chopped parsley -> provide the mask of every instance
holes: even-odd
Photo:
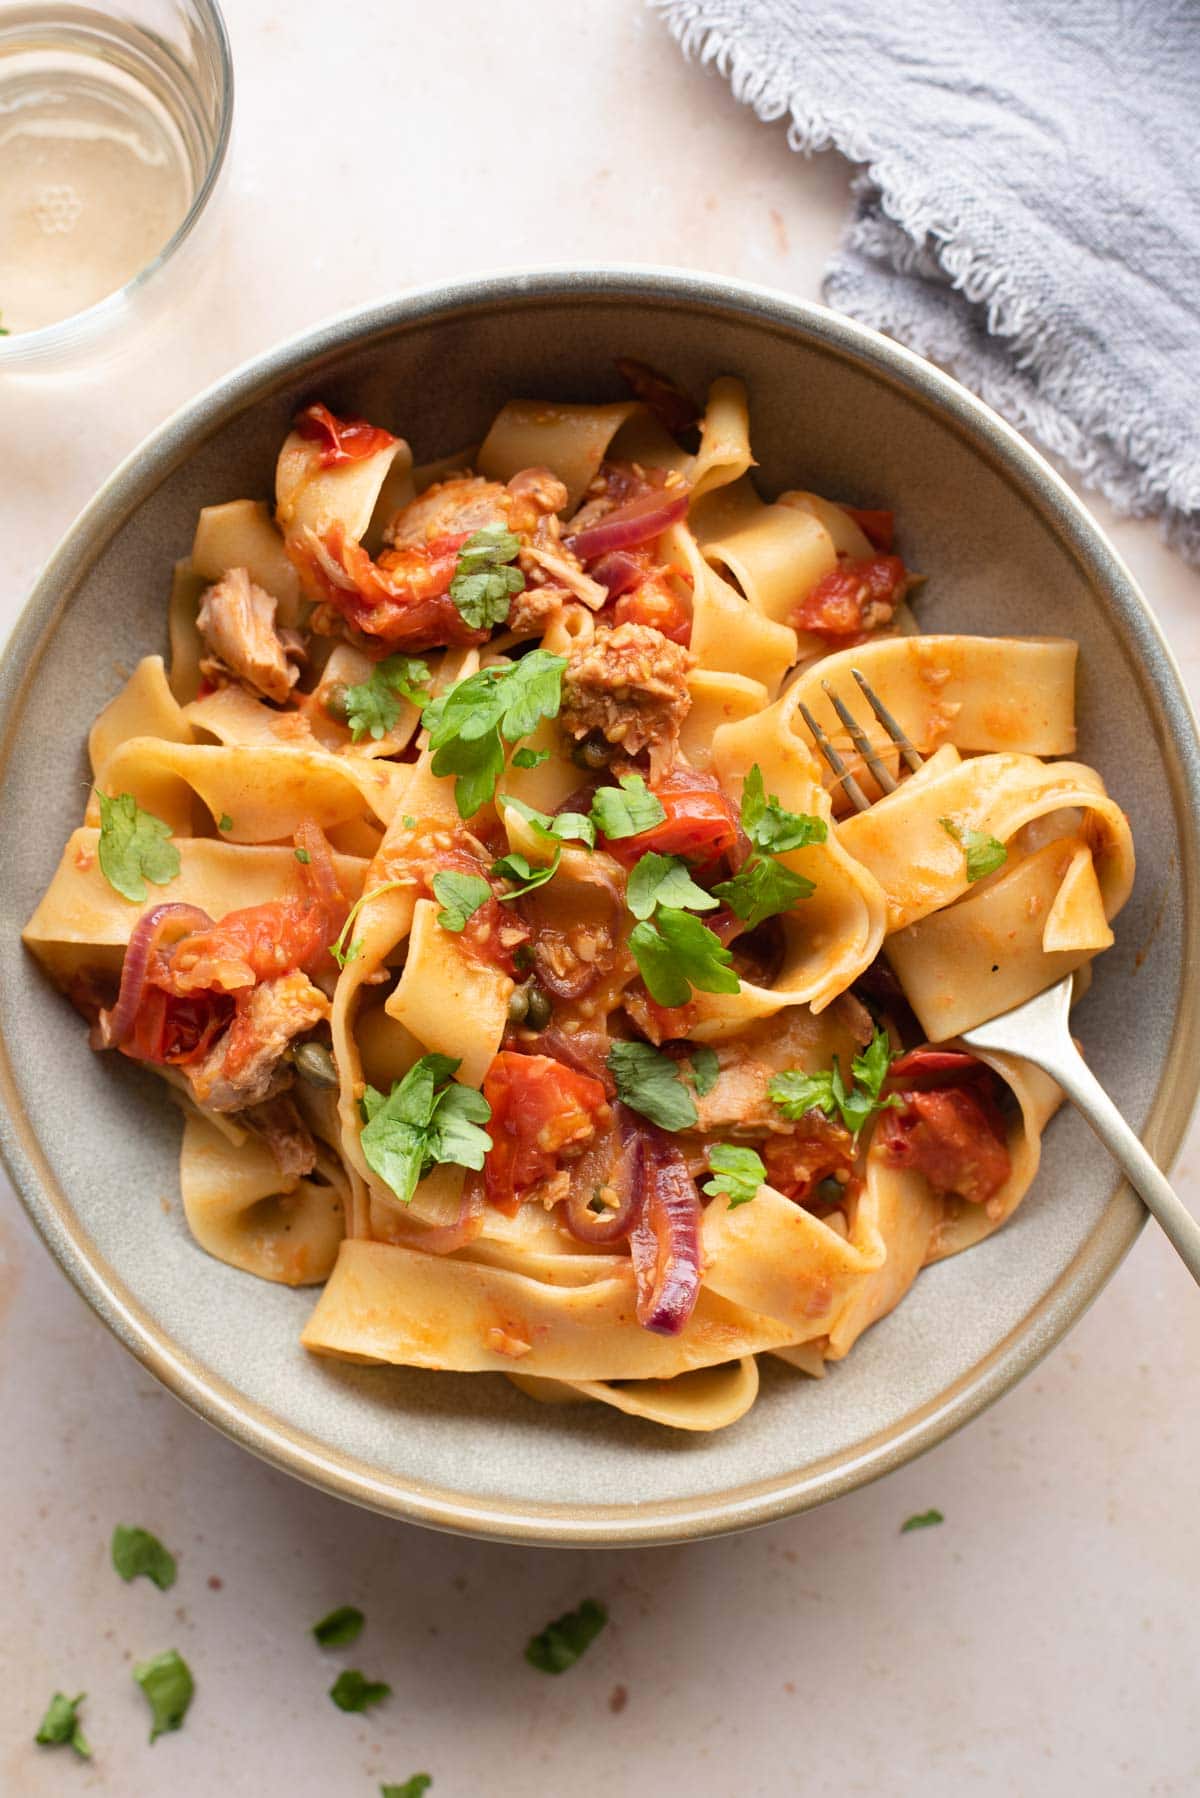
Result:
[[[395,726],[404,704],[422,707],[429,701],[430,672],[426,661],[398,654],[377,662],[366,682],[346,687],[344,695],[345,717],[355,743],[368,734],[374,740],[379,741]]]
[[[682,1081],[678,1062],[648,1044],[634,1041],[613,1042],[606,1064],[616,1083],[618,1099],[667,1131],[677,1131],[696,1127],[698,1115],[693,1098]]]
[[[534,769],[549,759],[550,751],[545,749],[534,750],[524,746],[516,750],[511,758],[513,766],[520,769]]]
[[[910,1516],[902,1525],[900,1533],[907,1533],[917,1530],[942,1524],[945,1520],[942,1512],[934,1507],[924,1512]]]
[[[561,861],[561,846],[556,846],[551,862],[545,865],[532,865],[522,853],[512,852],[492,863],[490,871],[494,877],[503,878],[515,883],[513,890],[501,896],[501,903],[514,901],[548,883],[556,873]]]
[[[381,1798],[422,1798],[432,1785],[432,1777],[425,1773],[418,1773],[401,1783],[387,1783],[380,1786]]]
[[[298,847],[294,851],[294,855],[296,860],[303,865],[308,865],[311,861],[311,854],[307,849]]]
[[[828,833],[827,824],[819,818],[786,810],[775,795],[766,796],[761,768],[755,763],[744,780],[741,802],[741,823],[754,848],[775,854],[826,841]]]
[[[82,1693],[72,1699],[55,1691],[34,1738],[37,1744],[50,1746],[69,1745],[80,1758],[90,1759],[92,1752],[77,1717],[77,1709],[87,1695]]]
[[[659,906],[654,921],[644,920],[636,924],[628,941],[646,987],[657,1004],[669,1008],[688,1004],[693,988],[716,993],[737,993],[740,981],[731,966],[732,956],[713,932],[690,913],[670,906]]]
[[[758,1153],[747,1147],[728,1144],[717,1144],[710,1147],[708,1154],[709,1167],[715,1177],[705,1183],[703,1189],[710,1196],[727,1195],[730,1211],[754,1199],[760,1187],[766,1183],[767,1176],[764,1164]]]
[[[530,1639],[525,1650],[525,1657],[531,1666],[545,1673],[559,1674],[573,1666],[606,1625],[608,1618],[605,1606],[595,1599],[585,1599],[578,1608],[559,1617]]]
[[[442,870],[434,875],[432,883],[434,893],[442,908],[437,914],[436,921],[444,930],[460,934],[469,920],[492,896],[491,888],[487,880],[480,876],[454,870]]]
[[[962,827],[949,817],[942,817],[937,822],[964,850],[968,883],[974,883],[997,871],[1007,860],[1006,846],[994,837],[967,827]]]
[[[706,1044],[689,1045],[688,1056],[691,1068],[692,1080],[696,1093],[701,1097],[706,1096],[715,1085],[720,1073],[720,1063],[716,1051]]]
[[[488,630],[507,620],[512,596],[524,590],[525,580],[521,571],[511,565],[520,551],[520,538],[502,526],[488,526],[474,533],[460,546],[455,572],[450,584],[450,595],[465,622],[474,630]]]
[[[649,791],[641,774],[620,775],[618,786],[599,787],[594,795],[591,817],[597,829],[608,839],[615,840],[638,835],[664,821],[667,813],[658,798]]]
[[[753,853],[734,877],[715,885],[712,891],[752,929],[769,917],[791,910],[799,901],[810,897],[815,888],[812,881],[766,856]]]
[[[332,1611],[312,1627],[312,1634],[321,1647],[338,1647],[348,1645],[356,1640],[364,1627],[365,1619],[362,1611],[352,1606],[342,1606]]]
[[[686,863],[681,857],[661,854],[651,851],[641,857],[629,873],[626,891],[626,904],[635,917],[641,920],[649,919],[659,905],[696,911],[716,909],[720,902],[693,881]]]
[[[124,1581],[129,1582],[141,1575],[148,1577],[161,1591],[166,1591],[174,1584],[176,1576],[176,1560],[154,1535],[142,1528],[119,1525],[114,1529],[111,1546],[112,1565]]]
[[[832,1069],[809,1073],[793,1069],[777,1074],[768,1084],[768,1095],[787,1118],[798,1122],[808,1111],[817,1110],[832,1118],[839,1116],[846,1129],[855,1137],[874,1113],[900,1103],[895,1097],[883,1099],[879,1097],[893,1057],[887,1032],[879,1025],[868,1048],[853,1058],[851,1065],[852,1081],[848,1090],[844,1083],[838,1059],[834,1058]]]
[[[561,677],[567,661],[538,647],[511,665],[485,668],[459,682],[426,705],[422,717],[433,756],[432,771],[436,776],[456,776],[455,799],[461,817],[470,818],[491,799],[505,764],[504,746],[532,733],[542,719],[556,717],[561,703]]]
[[[151,1744],[162,1734],[177,1730],[181,1727],[194,1694],[194,1680],[186,1663],[175,1649],[170,1649],[132,1667],[132,1676],[142,1689],[151,1708],[152,1717]]]
[[[234,822],[231,816],[227,813],[223,813],[218,822],[218,827],[221,832],[227,833],[232,831],[234,827]]]
[[[330,946],[330,953],[338,966],[344,968],[347,963],[356,959],[362,948],[363,938],[356,939],[347,950],[346,943],[352,924],[363,907],[372,900],[396,889],[401,883],[397,881],[391,881],[362,894],[350,909],[339,935]]]
[[[490,1121],[491,1109],[481,1092],[452,1081],[460,1061],[437,1054],[428,1054],[420,1058],[387,1097],[368,1084],[361,1104],[366,1121],[360,1140],[365,1161],[405,1205],[410,1202],[419,1180],[433,1165],[449,1163],[481,1171],[492,1140],[480,1126]]]
[[[529,805],[509,793],[499,795],[502,805],[513,810],[539,835],[546,839],[560,841],[581,841],[591,848],[595,843],[595,828],[590,817],[580,813],[570,812],[551,815]]]
[[[362,1712],[382,1702],[391,1695],[391,1686],[384,1682],[369,1681],[358,1669],[343,1669],[328,1692],[334,1703],[344,1712]]]
[[[171,827],[153,814],[141,810],[132,794],[107,795],[96,788],[101,817],[98,851],[99,866],[110,886],[128,900],[140,903],[147,898],[146,880],[156,885],[167,885],[180,873],[179,849],[170,841]]]

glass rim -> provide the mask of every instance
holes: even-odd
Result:
[[[127,305],[173,258],[189,238],[212,197],[224,165],[231,137],[234,95],[233,59],[226,24],[217,0],[189,0],[214,48],[219,92],[219,112],[216,135],[202,177],[186,213],[162,247],[125,282],[89,306],[33,330],[0,335],[0,365],[33,362],[94,332]]]

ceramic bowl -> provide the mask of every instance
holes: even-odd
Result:
[[[613,356],[629,354],[674,371],[695,392],[722,371],[745,378],[763,491],[797,486],[898,511],[907,560],[930,577],[918,603],[923,627],[986,633],[1060,633],[1080,640],[1080,748],[1132,818],[1139,857],[1137,888],[1076,1019],[1089,1061],[1162,1164],[1176,1153],[1200,1077],[1195,990],[1185,971],[1197,965],[1197,828],[1191,795],[1200,789],[1200,744],[1177,669],[1133,580],[1082,505],[1016,434],[951,380],[883,338],[783,295],[691,273],[604,267],[508,275],[424,291],[337,320],[245,366],[178,413],[115,473],[51,559],[16,630],[0,675],[0,839],[5,845],[0,962],[4,1150],[29,1213],[60,1265],[126,1346],[182,1400],[249,1449],[326,1490],[408,1520],[505,1540],[608,1545],[693,1538],[771,1520],[843,1493],[905,1462],[960,1426],[1027,1372],[1093,1299],[1136,1237],[1144,1214],[1080,1119],[1068,1111],[1050,1125],[1039,1180],[1010,1224],[976,1249],[924,1272],[909,1297],[819,1383],[766,1360],[761,1397],[744,1421],[714,1436],[681,1436],[602,1407],[542,1408],[500,1379],[343,1365],[307,1356],[297,1341],[314,1294],[265,1284],[207,1257],[189,1238],[177,1196],[178,1114],[153,1078],[90,1052],[78,1018],[20,946],[19,933],[82,810],[87,726],[140,655],[164,647],[170,565],[187,552],[199,506],[270,491],[276,450],[297,407],[316,397],[401,430],[422,462],[479,437],[496,408],[513,395],[593,400],[620,396]]]

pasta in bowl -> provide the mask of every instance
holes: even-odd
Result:
[[[93,1046],[159,1072],[184,1114],[180,1185],[191,1234],[214,1257],[279,1284],[323,1286],[301,1339],[314,1355],[508,1377],[535,1399],[603,1404],[681,1430],[710,1433],[746,1415],[767,1355],[817,1377],[905,1296],[922,1267],[978,1243],[1012,1215],[1033,1182],[1057,1089],[1016,1058],[968,1054],[955,1039],[1105,951],[1134,877],[1130,826],[1096,772],[1076,760],[1074,641],[920,630],[919,578],[904,560],[905,519],[795,487],[764,498],[755,481],[747,390],[731,375],[713,380],[702,408],[644,363],[624,362],[629,398],[604,404],[510,399],[477,445],[420,469],[391,425],[305,405],[279,449],[274,493],[204,506],[169,598],[170,663],[148,654],[91,728],[92,796],[24,939],[89,1021]],[[925,761],[909,772],[883,731],[873,741],[899,782],[881,793],[832,708],[863,672]],[[823,725],[875,803],[857,815],[816,755],[805,714]]]

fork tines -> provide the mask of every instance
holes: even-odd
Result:
[[[879,756],[875,747],[853,714],[827,681],[821,681],[822,689],[882,792],[887,795],[896,789],[897,781]],[[800,704],[799,709],[817,747],[854,807],[860,812],[869,809],[871,801],[807,706]],[[852,669],[852,674],[875,716],[897,748],[910,771],[915,772],[923,765],[923,759],[897,721],[875,692],[860,670]]]

